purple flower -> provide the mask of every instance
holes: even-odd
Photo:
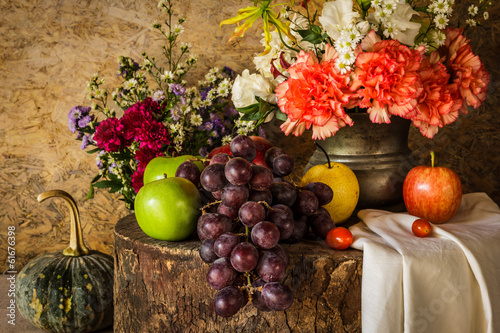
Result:
[[[155,92],[152,97],[152,100],[156,102],[160,102],[165,99],[165,96],[163,91],[161,90],[159,90]]]
[[[234,79],[236,76],[235,70],[234,72],[230,67],[226,66],[224,66],[222,72],[224,74]]]
[[[181,117],[181,113],[180,109],[176,106],[170,110],[172,119],[175,121],[178,121]]]
[[[181,84],[170,84],[170,86],[169,86],[172,91],[176,96],[180,96],[184,94],[185,92],[185,87]]]
[[[208,92],[212,90],[212,87],[208,87],[206,88],[200,92],[200,93],[202,100],[205,100],[208,94]]]
[[[262,138],[266,138],[266,136],[265,132],[263,128],[259,126],[258,130],[259,132],[259,136],[264,137]]]
[[[208,151],[207,147],[202,147],[201,149],[200,147],[199,154],[203,157],[207,156],[208,152]]]
[[[89,137],[88,135],[84,135],[82,138],[82,140],[81,147],[79,147],[83,150],[88,146],[89,142]]]
[[[211,122],[207,122],[203,125],[203,129],[207,130],[211,130],[213,128],[213,124]]]
[[[90,122],[92,121],[93,117],[89,115],[87,115],[78,120],[78,126],[79,128],[83,128],[87,127]]]
[[[114,162],[108,167],[108,171],[111,173],[113,173],[113,169],[116,168],[117,164]]]
[[[73,133],[77,132],[76,131],[76,119],[69,118],[68,120],[68,124],[69,130]]]
[[[225,114],[228,117],[234,117],[238,115],[238,113],[236,109],[232,107],[230,107],[226,109]]]

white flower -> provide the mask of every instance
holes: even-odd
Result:
[[[468,8],[468,12],[470,16],[475,17],[473,16],[477,15],[478,11],[478,7],[474,5],[470,5]]]
[[[489,13],[485,11],[483,14],[483,16],[484,20],[488,20],[489,18]]]
[[[184,27],[182,25],[178,24],[176,24],[173,28],[171,32],[174,35],[179,35],[183,33],[184,31]]]
[[[256,96],[257,96],[273,104],[277,103],[276,97],[274,93],[274,86],[260,74],[250,74],[247,68],[245,69],[242,74],[237,76],[233,84],[232,93],[232,100],[236,108],[242,108],[257,103]]]
[[[165,71],[163,75],[162,74],[160,78],[164,81],[166,81],[173,80],[174,76],[174,74],[170,71]]]
[[[152,97],[153,101],[158,102],[164,100],[165,98],[164,92],[161,90],[157,90],[159,91],[154,92]]]
[[[397,31],[395,28],[393,23],[391,22],[386,22],[385,24],[385,28],[383,32],[383,35],[388,38],[394,38],[397,32]]]
[[[385,13],[389,15],[393,13],[397,6],[396,7],[396,2],[393,0],[385,0],[383,4],[382,9]]]
[[[473,27],[477,25],[477,22],[473,19],[467,19],[466,22],[468,25]]]
[[[136,80],[132,78],[132,79],[129,80],[124,82],[124,88],[129,90],[135,87],[136,83],[137,85],[137,80]]]
[[[189,113],[190,111],[191,113],[191,107],[188,105],[184,104],[179,107],[180,112],[185,115]]]
[[[446,41],[446,36],[443,32],[439,31],[434,31],[432,35],[432,38],[437,46],[440,46],[444,45],[445,39]]]
[[[351,24],[357,22],[360,14],[354,11],[353,10],[353,0],[338,0],[334,1],[330,1],[325,3],[323,8],[322,15],[318,18],[323,27],[331,38],[336,39],[340,37],[340,32],[345,28]]]
[[[227,135],[222,138],[222,143],[223,145],[228,144],[232,141],[232,137],[229,135]]]
[[[434,19],[434,23],[435,23],[437,28],[441,29],[445,29],[449,21],[448,17],[443,14],[438,14]]]
[[[229,90],[227,86],[219,86],[217,89],[217,94],[222,97],[227,97],[229,93]]]
[[[419,43],[414,46],[414,49],[417,49],[423,46],[424,48],[424,53],[428,52],[429,50],[429,44],[428,46],[427,42],[423,41]]]
[[[350,65],[344,62],[339,58],[335,59],[335,66],[336,70],[340,72],[342,74],[346,74],[346,73],[351,71],[351,69],[352,69]]]
[[[394,38],[403,44],[410,46],[414,45],[415,38],[419,32],[421,25],[420,23],[412,22],[411,21],[413,15],[418,15],[418,13],[412,9],[411,5],[407,4],[404,0],[399,0],[395,11],[390,15],[390,20],[397,31],[394,35]]]
[[[190,121],[191,125],[195,126],[199,126],[201,125],[203,121],[202,117],[198,114],[194,114],[193,116],[192,114]]]

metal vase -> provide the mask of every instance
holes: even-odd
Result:
[[[324,140],[320,140],[316,142],[324,148],[332,162],[339,162],[348,166],[355,174],[358,180],[360,188],[360,194],[357,209],[372,208],[400,211],[404,209],[402,190],[404,180],[409,170],[407,166],[410,159],[411,151],[408,147],[408,137],[411,121],[400,117],[391,117],[391,124],[376,124],[372,123],[367,113],[353,113],[349,116],[355,121],[353,127],[347,126],[341,129],[333,136]],[[324,153],[318,148],[311,157],[304,172],[315,165],[328,163]]]

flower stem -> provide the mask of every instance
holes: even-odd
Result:
[[[431,167],[434,167],[435,163],[435,155],[434,151],[431,151]]]

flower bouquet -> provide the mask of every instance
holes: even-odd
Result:
[[[243,35],[256,19],[262,16],[264,31],[264,51],[254,58],[257,74],[246,70],[236,78],[232,90],[232,99],[238,111],[244,114],[244,119],[262,123],[274,115],[285,122],[280,127],[285,134],[302,135],[306,129],[312,129],[312,139],[324,139],[334,135],[340,128],[354,125],[348,111],[366,111],[373,123],[390,123],[392,115],[411,120],[424,136],[432,139],[440,128],[453,122],[470,106],[477,108],[485,99],[490,76],[463,34],[464,30],[488,18],[487,8],[492,4],[483,0],[468,8],[468,19],[464,28],[450,28],[448,24],[453,10],[454,0],[431,0],[424,6],[417,6],[417,0],[338,0],[325,2],[320,15],[312,12],[310,0],[302,0],[300,8],[292,2],[272,5],[272,0],[255,0],[254,6],[239,10],[238,15],[220,23],[229,24],[246,21],[236,28],[231,38]]]
[[[193,155],[204,157],[213,148],[228,143],[235,134],[252,135],[257,128],[253,122],[243,121],[231,102],[230,93],[236,73],[229,68],[212,68],[196,86],[188,87],[184,80],[190,69],[196,66],[196,56],[189,54],[190,46],[179,41],[185,20],[182,16],[175,20],[171,0],[161,0],[158,7],[167,13],[167,19],[162,23],[153,22],[153,29],[161,33],[167,41],[162,50],[166,60],[166,68],[160,61],[143,53],[142,66],[129,57],[120,56],[118,74],[122,79],[122,84],[110,94],[117,107],[117,111],[108,105],[108,90],[103,87],[105,81],[95,74],[88,83],[88,99],[92,101],[91,106],[74,106],[68,114],[68,125],[71,132],[77,134],[77,139],[81,141],[81,149],[91,148],[87,153],[96,154],[96,162],[99,172],[91,182],[90,190],[87,198],[93,198],[95,188],[108,188],[111,193],[118,192],[122,194],[127,208],[132,209],[136,194],[143,185],[143,176],[146,165],[153,157],[162,156]],[[155,84],[154,88],[150,86],[151,79]]]

